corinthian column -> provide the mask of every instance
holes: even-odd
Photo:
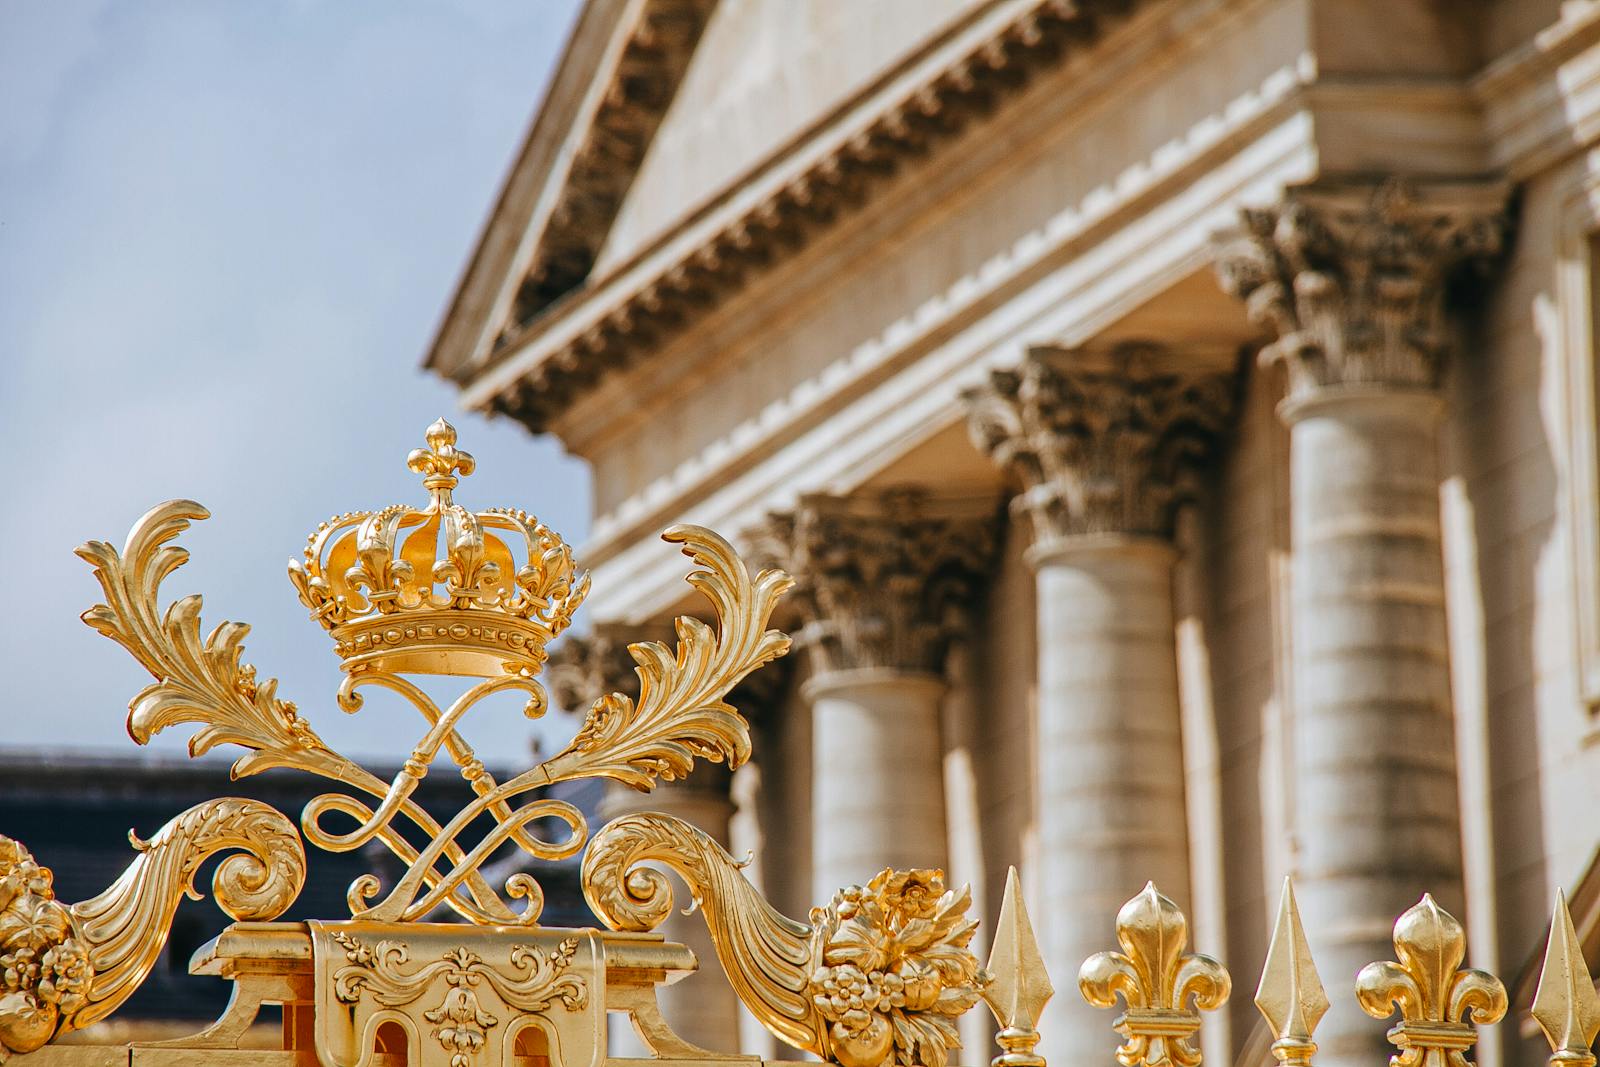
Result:
[[[945,867],[947,850],[939,708],[945,690],[944,655],[991,551],[986,522],[929,515],[913,496],[898,495],[865,502],[818,496],[804,498],[795,513],[773,516],[768,533],[785,567],[796,576],[807,621],[801,637],[811,656],[812,674],[802,689],[813,714],[813,899],[822,903],[843,885],[862,884],[882,868]]]
[[[740,1049],[739,1007],[735,994],[718,964],[712,943],[702,918],[675,910],[659,928],[667,939],[687,945],[699,960],[700,970],[671,985],[658,987],[658,1001],[667,1024],[683,1039],[718,1053],[734,1053]],[[601,627],[593,635],[568,637],[553,653],[545,677],[559,706],[580,714],[604,694],[617,691],[637,700],[639,685],[627,644],[656,635],[633,628]],[[652,811],[673,815],[706,832],[726,848],[730,846],[730,823],[734,809],[729,789],[731,773],[721,765],[700,760],[686,779],[659,783],[650,794],[609,782],[599,812],[602,823],[631,812]],[[612,1056],[647,1056],[650,1052],[628,1027],[613,1028],[610,1045]]]
[[[1289,393],[1278,407],[1291,439],[1293,762],[1296,894],[1321,972],[1347,984],[1363,964],[1385,957],[1394,918],[1429,890],[1458,915],[1462,896],[1460,833],[1440,540],[1437,436],[1442,410],[1439,382],[1449,345],[1444,299],[1454,269],[1497,252],[1503,239],[1502,190],[1479,187],[1436,188],[1425,197],[1393,181],[1374,188],[1298,190],[1277,209],[1245,212],[1242,231],[1229,236],[1219,252],[1220,279],[1277,338],[1262,355],[1287,367]],[[1326,1067],[1370,1065],[1387,1053],[1382,1035],[1347,997],[1333,997],[1334,1006],[1318,1032],[1318,1062]]]
[[[1190,494],[1193,474],[1228,413],[1230,390],[1222,373],[1179,371],[1165,352],[1141,345],[1098,355],[1036,348],[1019,369],[996,372],[989,386],[966,395],[975,443],[1022,482],[1012,510],[1032,525],[1033,542],[1027,557],[1036,574],[1038,611],[1037,780],[1038,889],[1045,961],[1058,986],[1071,983],[1082,961],[1106,942],[1111,918],[1150,879],[1172,898],[1187,899],[1190,890],[1172,592],[1173,530],[1177,508]],[[1050,1061],[1089,1065],[1105,1058],[1104,1021],[1076,996],[1056,996],[1041,1027]]]

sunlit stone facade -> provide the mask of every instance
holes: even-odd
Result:
[[[1594,259],[1600,212],[1600,3],[1550,0],[1077,0],[596,1],[588,5],[428,358],[470,405],[555,435],[594,469],[592,640],[567,652],[573,702],[627,683],[625,644],[687,610],[680,559],[655,534],[676,521],[707,524],[793,571],[801,586],[783,623],[802,639],[787,665],[739,696],[757,731],[756,760],[728,779],[665,786],[645,802],[709,822],[783,911],[797,915],[883,863],[945,865],[992,918],[1009,864],[1018,864],[1056,987],[1041,1048],[1056,1063],[1110,1062],[1109,1018],[1086,1008],[1072,987],[1083,955],[1111,945],[1115,907],[1151,878],[1191,914],[1195,945],[1226,959],[1247,986],[1264,954],[1278,885],[1290,873],[1334,1008],[1317,1035],[1327,1067],[1383,1063],[1383,1030],[1349,996],[1356,968],[1389,955],[1388,924],[1426,889],[1467,921],[1474,964],[1502,974],[1521,1013],[1555,889],[1592,903],[1600,776],[1600,453],[1594,365]],[[713,975],[696,975],[668,1009],[690,1041],[774,1054]],[[1270,1037],[1244,994],[1204,1034],[1211,1063],[1264,1063]],[[1535,1063],[1514,1017],[1480,1049],[1484,1063]],[[1600,906],[1578,915],[1586,943],[1600,954]]]

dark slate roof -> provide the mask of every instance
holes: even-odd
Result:
[[[146,754],[88,755],[82,753],[0,748],[0,832],[21,841],[54,874],[57,896],[68,903],[88,899],[108,887],[135,856],[126,837],[130,828],[146,839],[187,807],[222,795],[262,800],[295,819],[311,797],[329,791],[330,782],[294,771],[275,770],[232,782],[227,759],[186,760]],[[195,881],[207,899],[179,903],[170,939],[152,974],[116,1016],[129,1019],[208,1020],[220,1014],[228,999],[229,983],[186,973],[193,951],[220,932],[230,921],[208,897],[214,858]],[[378,845],[377,850],[333,855],[308,847],[308,882],[283,919],[346,918],[345,890],[358,875],[372,870],[389,886],[398,878],[399,864]],[[490,874],[522,869],[537,875],[547,895],[543,923],[554,926],[594,925],[580,893],[577,859],[554,864],[516,861],[509,848]],[[418,787],[417,800],[443,822],[473,796],[465,781],[442,765]],[[577,804],[594,823],[601,787],[598,782],[575,782],[554,786],[551,793]],[[397,768],[372,767],[380,777],[391,780]]]

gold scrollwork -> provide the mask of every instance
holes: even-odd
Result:
[[[113,1012],[147,976],[163,948],[179,899],[194,894],[194,876],[205,861],[222,850],[242,850],[219,864],[211,883],[218,905],[235,920],[269,920],[281,915],[302,889],[306,873],[305,855],[293,823],[277,810],[254,800],[223,798],[200,803],[171,820],[146,842],[129,835],[138,854],[119,879],[95,898],[68,907],[55,900],[51,875],[15,840],[0,838],[0,1051],[28,1052],[59,1034],[88,1026]]]
[[[201,639],[199,596],[188,596],[159,611],[159,586],[188,556],[172,540],[208,512],[191,501],[173,501],[154,508],[135,524],[121,553],[105,542],[88,542],[78,552],[94,566],[107,600],[84,613],[85,621],[126,648],[158,680],[135,696],[127,723],[139,743],[174,725],[195,724],[189,751],[197,756],[225,743],[249,750],[233,764],[236,776],[281,766],[295,768],[359,789],[377,800],[375,806],[341,792],[317,797],[302,815],[302,829],[312,844],[345,852],[377,839],[408,865],[405,873],[383,898],[377,877],[365,875],[350,887],[351,915],[377,921],[413,921],[446,904],[474,924],[533,925],[544,901],[537,883],[524,873],[507,881],[505,896],[527,902],[516,911],[485,881],[478,868],[508,840],[538,859],[561,859],[578,853],[589,833],[578,809],[547,797],[515,805],[524,793],[576,777],[608,777],[641,789],[687,774],[698,757],[738,765],[749,756],[749,725],[723,698],[745,675],[787,652],[789,639],[766,623],[792,579],[773,569],[752,577],[726,540],[703,528],[680,525],[663,534],[700,566],[687,580],[709,599],[720,623],[717,629],[690,618],[679,618],[677,650],[652,642],[631,646],[641,680],[639,701],[613,693],[596,702],[567,750],[502,784],[495,781],[455,728],[478,699],[506,689],[522,687],[542,710],[537,682],[521,672],[487,678],[442,711],[418,687],[393,673],[372,669],[347,676],[339,700],[346,710],[360,707],[362,686],[380,686],[403,696],[422,712],[430,727],[394,780],[387,783],[324,744],[291,703],[277,698],[275,681],[258,681],[254,667],[240,661],[247,625],[225,622]],[[412,800],[411,795],[441,747],[458,763],[478,796],[443,826]],[[556,842],[541,841],[526,828],[542,818],[562,821],[569,832]],[[470,849],[457,840],[469,825],[487,813],[497,825]],[[403,816],[428,842],[415,848],[392,823]],[[329,811],[351,817],[355,827],[341,833],[323,825]]]
[[[968,916],[970,891],[945,891],[942,871],[882,872],[867,885],[843,888],[826,907],[812,909],[809,925],[781,915],[759,895],[724,849],[707,835],[675,817],[642,812],[613,820],[595,836],[584,861],[583,885],[592,910],[613,930],[651,930],[671,912],[673,892],[663,875],[641,864],[660,862],[682,875],[707,923],[720,961],[742,1002],[764,1026],[786,1043],[846,1067],[945,1066],[950,1050],[960,1046],[955,1020],[978,1001],[990,979],[968,947],[977,925]]]
[[[447,983],[440,1003],[421,1012],[421,1018],[434,1025],[430,1034],[450,1058],[450,1067],[468,1067],[486,1043],[488,1032],[502,1021],[482,1006],[475,987],[486,983],[506,1005],[526,1013],[543,1014],[557,1001],[568,1011],[580,1011],[586,1006],[590,992],[582,975],[569,971],[580,942],[577,937],[565,938],[553,949],[517,944],[510,949],[505,969],[486,965],[481,957],[463,944],[444,953],[442,957],[407,972],[410,951],[403,942],[382,939],[372,946],[345,932],[335,930],[330,937],[342,947],[347,963],[332,972],[336,999],[345,1004],[358,1004],[366,994],[383,1007],[410,1007],[437,978]]]

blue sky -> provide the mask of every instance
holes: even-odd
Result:
[[[588,517],[587,473],[553,441],[457,412],[453,390],[419,370],[420,359],[541,93],[574,14],[574,0],[212,2],[0,0],[0,410],[10,459],[0,529],[8,591],[0,617],[0,744],[134,749],[122,731],[128,698],[149,680],[124,652],[77,620],[101,594],[73,547],[91,537],[119,543],[145,508],[178,495],[201,501],[214,515],[184,536],[194,558],[166,584],[169,594],[204,592],[206,625],[230,618],[252,623],[245,656],[282,685],[327,739],[351,754],[400,757],[421,731],[420,717],[375,695],[356,717],[333,707],[338,670],[327,636],[306,618],[283,571],[316,523],[337,512],[423,498],[403,459],[435,416],[450,416],[480,467],[456,494],[468,506],[524,506],[581,544]],[[490,763],[525,765],[532,730],[512,700],[483,707],[466,731]],[[178,752],[184,738],[165,736],[155,747]]]

